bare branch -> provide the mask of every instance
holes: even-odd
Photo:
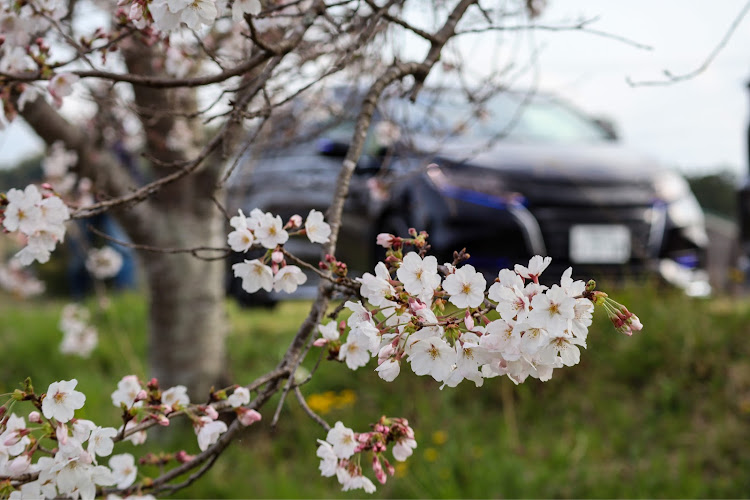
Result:
[[[633,81],[630,77],[626,78],[627,83],[632,86],[658,86],[669,85],[694,78],[702,73],[711,65],[714,60],[727,44],[734,34],[737,28],[750,10],[750,1],[748,1],[737,15],[720,41],[698,68],[687,73],[681,74],[674,74],[667,70],[662,71],[667,80],[659,80]]]
[[[168,254],[173,254],[188,253],[199,259],[211,261],[212,260],[220,260],[225,259],[233,251],[227,247],[216,247],[200,246],[188,248],[172,248],[158,247],[149,245],[132,243],[115,238],[99,230],[95,227],[91,225],[87,225],[87,229],[99,236],[109,241],[125,247],[143,251]],[[201,252],[220,252],[220,255],[209,257],[200,255]]]
[[[299,387],[294,387],[295,394],[300,405],[310,418],[322,426],[324,430],[329,431],[331,427],[323,418],[318,415],[310,408],[305,399]]]
[[[577,31],[596,36],[609,39],[643,50],[649,51],[654,50],[652,46],[645,44],[617,34],[589,27],[589,25],[599,20],[598,16],[593,18],[583,20],[574,24],[566,25],[543,25],[537,24],[502,26],[498,26],[492,25],[484,27],[472,29],[467,29],[456,32],[456,36],[471,34],[475,34],[490,31],[548,31],[552,32]]]

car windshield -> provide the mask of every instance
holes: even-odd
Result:
[[[413,105],[403,100],[394,100],[384,105],[384,114],[410,132],[419,135],[472,138],[506,140],[515,142],[560,143],[599,142],[608,139],[607,132],[587,117],[551,98],[539,95],[527,98],[523,95],[507,92],[496,95],[482,103],[471,103],[457,94],[424,92]]]

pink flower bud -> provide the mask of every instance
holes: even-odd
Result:
[[[23,453],[14,459],[9,463],[7,468],[11,476],[20,475],[25,473],[29,468],[31,464],[31,457]]]
[[[68,439],[68,430],[66,425],[62,423],[58,423],[56,430],[56,437],[58,442],[62,445],[66,444]]]
[[[262,419],[261,414],[255,410],[241,407],[236,409],[238,416],[238,418],[241,424],[245,426],[248,426]]]
[[[641,324],[640,320],[637,316],[633,314],[630,318],[629,323],[630,321],[630,326],[633,331],[641,331],[643,327],[642,322]]]
[[[156,420],[159,425],[164,426],[169,426],[170,424],[170,420],[164,415],[159,414],[155,418]]]
[[[284,260],[284,256],[283,252],[279,251],[275,251],[273,252],[272,253],[272,261],[277,264],[279,264]]]
[[[134,401],[135,402],[146,400],[148,397],[148,395],[146,391],[142,389],[137,393],[137,394]]]
[[[302,219],[300,215],[296,214],[291,217],[290,216],[289,223],[290,223],[292,227],[301,227],[302,225]]]
[[[328,342],[328,340],[322,337],[317,339],[313,342],[313,346],[316,347],[320,347],[325,346]]]
[[[395,468],[388,460],[384,458],[385,468],[385,469],[389,475],[394,476],[395,474]]]
[[[45,190],[53,190],[53,189],[52,185],[46,182],[42,184],[41,183],[41,188]]]
[[[388,233],[379,233],[376,238],[376,244],[387,249],[392,248],[394,236]]]
[[[470,313],[468,309],[465,314],[464,321],[466,328],[470,331],[474,329],[475,325],[473,318]]]
[[[175,455],[175,459],[179,462],[182,463],[186,463],[192,460],[192,459],[196,457],[193,455],[189,455],[186,451],[182,450]]]
[[[386,476],[382,466],[379,459],[377,455],[374,454],[372,464],[373,470],[375,473],[376,479],[382,484],[386,484]]]
[[[210,405],[207,405],[204,409],[205,414],[213,420],[215,420],[219,417],[218,413],[214,407]]]
[[[92,463],[93,463],[93,458],[89,452],[85,450],[79,454],[79,463],[85,464],[88,465]]]
[[[412,313],[415,314],[420,310],[425,309],[427,306],[422,301],[418,299],[413,297],[409,297],[409,307]]]
[[[40,413],[36,411],[34,411],[29,414],[28,419],[30,422],[35,423],[42,423],[42,421]]]

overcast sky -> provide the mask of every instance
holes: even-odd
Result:
[[[580,105],[588,112],[609,117],[614,120],[627,143],[638,149],[654,155],[664,162],[690,172],[716,169],[727,166],[738,172],[747,170],[746,135],[750,97],[746,84],[750,77],[750,15],[745,17],[726,46],[707,70],[689,81],[658,87],[632,87],[625,81],[663,80],[663,70],[677,74],[687,73],[698,67],[719,42],[748,0],[627,0],[551,0],[541,22],[552,24],[562,19],[599,16],[600,20],[592,27],[629,38],[654,47],[651,51],[638,50],[627,45],[581,33],[538,33],[537,38],[545,44],[539,63],[543,87],[553,89]]]
[[[627,0],[550,0],[539,24],[560,25],[583,18],[600,17],[592,28],[623,36],[654,48],[649,52],[616,41],[580,32],[534,32],[532,44],[540,48],[538,63],[540,88],[556,92],[589,113],[612,119],[627,144],[689,173],[710,172],[726,167],[738,173],[747,170],[746,136],[750,95],[745,86],[750,77],[750,15],[744,19],[727,45],[705,72],[688,81],[660,87],[630,86],[625,79],[638,81],[663,79],[663,69],[678,74],[689,72],[698,67],[719,42],[748,0]],[[0,132],[0,164],[7,164],[41,147],[41,143],[18,124]]]

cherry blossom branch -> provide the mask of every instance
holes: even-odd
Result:
[[[134,243],[118,239],[107,234],[101,231],[95,227],[89,224],[87,229],[97,235],[109,241],[128,248],[150,252],[169,254],[173,254],[188,253],[199,259],[208,261],[225,259],[233,251],[228,247],[216,247],[200,246],[188,248],[170,248]],[[220,255],[209,257],[200,255],[200,252],[221,252]]]
[[[296,397],[300,405],[310,418],[320,425],[324,430],[328,431],[332,428],[327,422],[310,408],[300,390],[299,386],[295,386],[294,390]]]
[[[464,29],[456,32],[456,36],[460,36],[468,34],[475,34],[490,31],[546,31],[550,32],[573,31],[578,31],[595,36],[613,40],[633,47],[642,50],[650,51],[653,50],[653,46],[636,41],[621,35],[588,27],[589,25],[598,21],[600,17],[593,17],[568,25],[545,25],[537,24],[502,26],[492,25],[479,28]]]
[[[664,70],[663,73],[666,78],[665,80],[656,80],[634,81],[628,76],[625,81],[631,86],[659,86],[668,85],[691,79],[699,75],[708,69],[718,55],[724,48],[727,44],[744,18],[750,10],[750,0],[742,8],[732,22],[730,26],[719,42],[700,65],[695,69],[689,72],[681,74],[674,74],[668,70]]]

